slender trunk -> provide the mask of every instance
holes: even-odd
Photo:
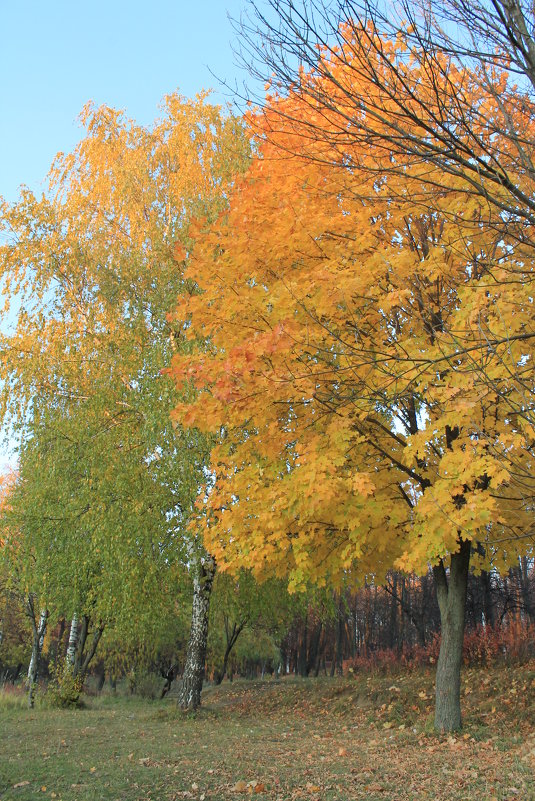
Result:
[[[314,673],[314,677],[318,677],[323,661],[323,666],[325,663],[325,650],[327,642],[326,638],[326,634],[322,626],[320,642],[318,648]]]
[[[42,651],[48,618],[48,610],[45,609],[40,612],[39,624],[36,620],[33,598],[30,596],[27,601],[27,613],[31,623],[32,629],[32,649],[30,662],[28,670],[28,704],[30,708],[33,708],[35,701],[35,694],[37,685],[40,663],[40,659]]]
[[[390,610],[389,631],[388,629],[389,648],[392,649],[398,644],[398,606],[399,602],[398,595],[398,574],[393,571],[392,578],[392,584]]]
[[[87,615],[83,615],[80,629],[76,645],[72,670],[73,676],[75,677],[79,674],[84,656],[84,651],[88,633],[90,620]],[[71,628],[71,634],[72,632],[72,626]]]
[[[216,673],[215,678],[215,684],[220,685],[227,671],[229,656],[239,636],[247,623],[247,617],[238,623],[234,622],[231,631],[228,619],[225,617],[226,648],[225,651],[221,670]]]
[[[208,617],[211,591],[216,570],[215,560],[210,556],[201,559],[193,581],[194,589],[193,596],[191,629],[187,652],[186,660],[178,702],[181,708],[194,710],[201,705],[201,693],[205,669],[205,661],[208,631]]]
[[[97,690],[100,694],[105,684],[105,675],[106,677],[105,667],[104,663],[102,663],[101,670],[98,677]]]
[[[78,641],[78,616],[76,612],[73,615],[71,623],[70,632],[66,656],[66,669],[72,672],[74,671],[76,652]]]
[[[319,649],[322,632],[322,624],[320,620],[315,627],[310,638],[307,659],[307,674],[308,676],[313,669],[314,671],[319,660]]]
[[[344,623],[344,613],[345,611],[343,598],[340,596],[337,609],[336,633],[335,656],[335,664],[336,673],[339,677],[343,675],[343,636],[345,628]]]
[[[532,622],[535,618],[535,605],[533,600],[531,583],[530,580],[530,574],[529,563],[527,557],[523,556],[520,560],[519,568],[520,586],[524,611]]]
[[[305,615],[304,624],[298,654],[298,671],[300,676],[304,678],[308,677],[307,662],[308,636],[308,615]]]
[[[103,623],[101,622],[98,627],[94,627],[91,640],[91,643],[82,660],[82,654],[80,654],[80,662],[78,666],[77,671],[75,674],[79,679],[82,687],[90,664],[96,652],[105,627]],[[87,639],[87,630],[85,636]]]
[[[471,545],[470,541],[462,541],[459,551],[451,556],[449,581],[442,561],[433,568],[441,621],[441,641],[436,678],[436,694],[435,727],[440,732],[460,730],[462,724],[460,702],[460,677],[465,621],[465,609]]]

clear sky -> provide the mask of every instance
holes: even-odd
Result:
[[[44,187],[44,180],[56,153],[70,151],[83,134],[76,118],[88,100],[126,110],[129,117],[147,125],[159,115],[158,106],[163,96],[177,90],[190,98],[203,89],[214,88],[216,103],[231,100],[211,72],[231,84],[242,84],[248,76],[236,66],[232,47],[236,37],[227,15],[237,20],[247,5],[246,0],[95,0],[83,3],[64,0],[0,0],[0,195],[10,202],[17,200],[19,185],[24,184],[38,194]],[[0,436],[0,472],[16,461],[10,447],[4,448]]]
[[[209,71],[232,84],[235,78],[240,82],[247,76],[236,66],[231,44],[236,38],[227,14],[236,19],[247,5],[246,0],[93,0],[85,3],[62,0],[0,0],[0,194],[8,201],[16,200],[20,183],[38,192],[56,153],[71,150],[82,134],[77,122],[78,114],[88,100],[125,109],[129,116],[141,123],[150,123],[158,114],[158,105],[163,96],[178,89],[184,96],[192,96],[204,88],[215,88],[217,102],[224,102],[223,91]]]

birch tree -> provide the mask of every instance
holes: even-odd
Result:
[[[0,269],[6,316],[11,302],[17,306],[16,321],[0,339],[3,423],[15,423],[27,437],[30,421],[43,441],[65,455],[61,464],[75,466],[79,488],[50,498],[57,511],[60,501],[77,522],[75,538],[92,538],[96,566],[102,561],[113,571],[112,555],[120,539],[134,552],[137,534],[132,534],[136,511],[154,535],[153,547],[163,540],[172,541],[176,560],[183,560],[180,542],[189,539],[184,525],[203,479],[207,440],[173,427],[168,419],[174,395],[171,380],[160,375],[173,350],[182,348],[182,322],[171,325],[166,315],[178,295],[189,288],[183,279],[182,263],[193,245],[189,222],[196,214],[212,220],[226,205],[226,188],[247,161],[248,146],[240,123],[209,103],[205,94],[189,102],[175,94],[165,98],[162,118],[149,127],[139,126],[112,108],[87,106],[80,117],[87,133],[72,154],[59,154],[49,174],[49,191],[40,199],[24,189],[17,204],[2,206],[2,225],[6,241],[0,251]],[[109,592],[103,619],[119,607],[120,593]],[[39,506],[26,507],[36,520]],[[98,546],[107,535],[108,548]],[[139,577],[139,566],[131,574]]]

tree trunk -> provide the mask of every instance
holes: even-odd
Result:
[[[398,606],[399,602],[398,595],[398,574],[394,571],[392,575],[391,601],[390,604],[390,616],[388,634],[389,649],[393,649],[398,645]]]
[[[81,625],[76,644],[73,663],[72,664],[72,671],[74,678],[79,674],[84,656],[84,651],[88,633],[90,621],[88,615],[83,615]],[[71,647],[71,637],[69,641],[69,649]],[[71,626],[71,636],[72,638],[72,624]]]
[[[90,646],[83,657],[83,649],[80,650],[79,663],[78,660],[78,653],[77,656],[77,664],[75,667],[76,671],[74,675],[78,677],[82,687],[85,680],[89,665],[95,654],[105,627],[103,623],[101,622],[98,627],[94,627]],[[87,630],[85,634],[84,644],[87,637]]]
[[[310,637],[309,642],[307,661],[307,675],[310,675],[311,671],[316,669],[319,662],[319,649],[323,627],[321,620],[315,626]]]
[[[225,615],[225,622],[226,648],[221,669],[215,675],[214,680],[216,685],[220,685],[227,671],[229,656],[240,634],[247,623],[247,617],[238,623],[234,622],[231,631],[230,624],[227,617]]]
[[[519,569],[520,587],[524,611],[532,622],[535,618],[535,605],[533,601],[532,590],[530,576],[529,562],[526,556],[520,557]]]
[[[205,661],[208,631],[208,621],[210,597],[216,570],[215,560],[210,556],[206,556],[199,561],[199,565],[194,577],[193,585],[194,585],[191,628],[181,688],[178,701],[179,706],[183,709],[193,710],[199,707],[201,703],[201,693],[205,669]]]
[[[462,724],[460,702],[460,677],[465,621],[465,609],[471,545],[470,541],[462,541],[458,552],[452,555],[449,577],[449,581],[442,561],[433,568],[441,621],[441,641],[436,678],[435,730],[443,732],[448,732],[460,729]]]
[[[76,612],[73,615],[71,623],[70,632],[66,656],[66,669],[72,672],[74,671],[76,652],[78,641],[78,616]]]
[[[38,625],[36,620],[33,599],[30,595],[27,601],[27,613],[31,623],[32,629],[32,649],[30,662],[28,670],[28,704],[30,708],[34,707],[36,690],[40,664],[40,660],[45,636],[48,617],[48,610],[42,610],[40,616]]]
[[[344,621],[345,607],[344,600],[340,594],[337,607],[336,631],[335,654],[335,669],[338,676],[343,676],[343,636],[345,629]]]
[[[301,639],[300,641],[298,653],[298,663],[297,667],[299,675],[303,678],[308,677],[307,662],[308,636],[308,613],[305,616]]]

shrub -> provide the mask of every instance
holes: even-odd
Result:
[[[467,667],[486,665],[490,665],[503,660],[517,664],[527,661],[535,655],[535,624],[526,622],[519,619],[513,619],[506,624],[492,628],[480,626],[469,630],[465,634],[463,649],[463,662]],[[436,664],[438,658],[440,645],[440,635],[436,632],[426,646],[410,646],[399,649],[375,649],[363,648],[360,654],[351,660],[344,661],[344,672],[355,673],[359,671],[388,673]]]
[[[148,671],[137,671],[131,670],[128,675],[128,686],[130,693],[146,699],[153,700],[160,698],[164,683],[163,679],[156,674]]]
[[[83,688],[83,681],[80,676],[74,677],[71,669],[67,665],[65,660],[61,660],[51,666],[51,678],[47,690],[47,699],[50,705],[59,708],[73,708],[82,706],[80,698]]]

